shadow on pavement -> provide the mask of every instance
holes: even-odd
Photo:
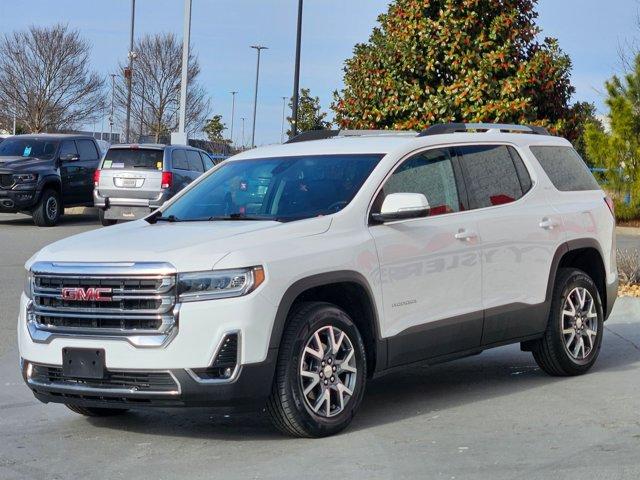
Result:
[[[97,215],[87,214],[66,214],[61,217],[57,227],[63,226],[82,225],[98,224],[98,219]],[[7,214],[3,214],[2,218],[0,218],[0,225],[15,226],[32,226],[36,228],[31,217],[26,215],[18,214],[13,215]]]
[[[484,354],[430,367],[417,367],[401,371],[369,382],[362,406],[348,432],[352,432],[379,426],[486,400],[550,386],[557,383],[567,382],[572,379],[550,377],[540,370],[529,353],[519,351],[519,346],[515,345],[485,352]],[[164,410],[137,411],[125,416],[89,420],[95,427],[135,432],[163,436],[186,437],[209,439],[254,441],[271,439],[283,441],[288,439],[275,431],[264,413],[226,416],[217,415],[205,410]],[[616,324],[612,325],[617,335],[607,332],[601,355],[591,374],[605,375],[610,372],[638,369],[632,364],[640,364],[640,349],[633,339],[638,337],[638,327],[634,324]]]

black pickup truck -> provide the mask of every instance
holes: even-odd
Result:
[[[93,205],[93,177],[100,159],[100,150],[93,137],[78,135],[39,134],[35,135],[20,135],[7,138],[0,144],[0,213],[27,213],[32,215],[35,224],[39,226],[53,226],[57,224],[64,208]]]

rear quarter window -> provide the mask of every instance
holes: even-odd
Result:
[[[600,190],[600,187],[595,179],[578,153],[572,147],[554,146],[531,146],[530,149],[555,187],[561,191],[579,191]]]
[[[108,150],[102,165],[102,169],[136,169],[159,170],[163,170],[163,160],[164,154],[163,150],[149,149],[127,149],[120,148]]]

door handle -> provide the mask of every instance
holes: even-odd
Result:
[[[558,226],[558,223],[547,217],[546,217],[542,219],[542,220],[539,224],[540,228],[548,230],[552,230]]]
[[[471,232],[463,229],[461,229],[454,235],[455,239],[462,241],[469,241],[473,240],[477,238],[477,234],[475,232]]]

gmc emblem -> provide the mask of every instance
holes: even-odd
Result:
[[[110,301],[112,300],[111,296],[112,290],[111,288],[95,288],[62,288],[62,299],[69,301],[89,301],[93,302]]]

